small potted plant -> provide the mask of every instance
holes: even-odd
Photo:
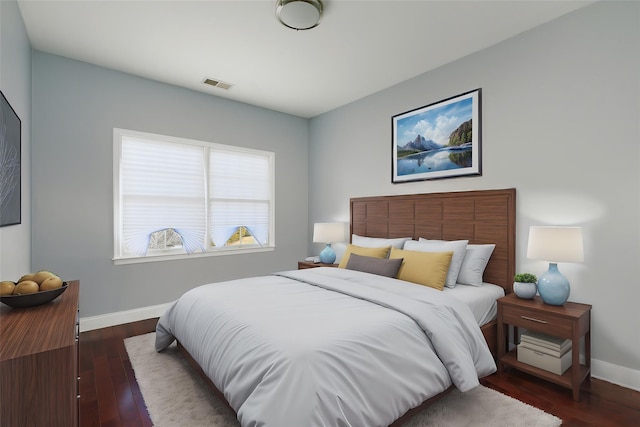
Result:
[[[526,299],[532,299],[536,295],[537,291],[537,278],[534,274],[528,273],[519,273],[514,276],[514,282],[513,289],[516,295],[521,298]]]

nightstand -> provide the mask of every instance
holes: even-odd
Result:
[[[583,381],[590,377],[591,367],[591,350],[590,319],[591,305],[568,302],[561,306],[546,305],[537,295],[534,299],[521,299],[512,293],[497,300],[497,317],[498,351],[497,355],[498,371],[502,371],[507,366],[520,370],[571,389],[575,401],[579,400],[580,387]],[[508,331],[509,325],[514,326],[514,345],[519,339],[518,328],[545,333],[553,336],[572,340],[572,365],[564,374],[560,375],[518,361],[516,350],[506,351],[508,344]],[[580,340],[584,336],[585,365],[581,365],[579,360],[580,346]]]
[[[311,261],[299,261],[298,264],[298,269],[304,269],[320,267],[338,267],[338,264],[315,263]]]

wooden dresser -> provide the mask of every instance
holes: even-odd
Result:
[[[78,315],[79,281],[68,281],[69,288],[54,301],[40,306],[16,309],[0,304],[0,426],[15,427],[77,427],[79,422],[78,377],[79,326]]]

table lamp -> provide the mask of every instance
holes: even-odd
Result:
[[[336,243],[345,241],[345,223],[315,223],[314,225],[313,242],[327,243],[325,247],[321,252],[319,256],[322,263],[333,264],[337,256],[331,247],[331,243]]]
[[[549,270],[538,277],[538,292],[545,303],[552,305],[563,305],[568,299],[570,292],[570,285],[568,279],[558,270],[557,262],[580,262],[584,261],[582,227],[530,226],[527,254],[527,258],[549,261]]]

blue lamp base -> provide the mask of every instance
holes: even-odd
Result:
[[[332,248],[330,244],[327,244],[325,248],[323,249],[319,255],[320,261],[323,263],[330,264],[334,263],[335,259],[336,259],[336,255]]]
[[[558,270],[557,263],[549,263],[549,270],[538,278],[538,291],[543,301],[547,304],[559,306],[564,304],[568,299],[570,292],[570,285],[568,279]]]

